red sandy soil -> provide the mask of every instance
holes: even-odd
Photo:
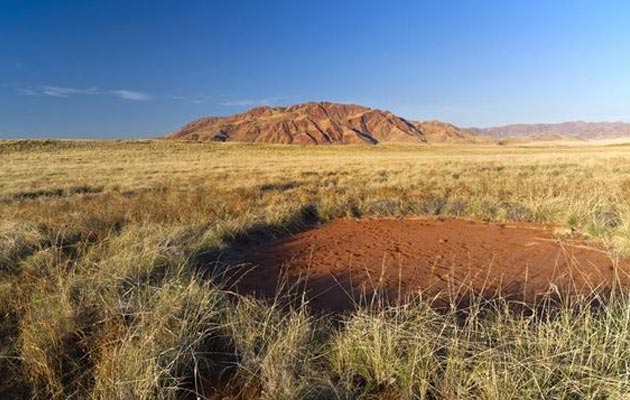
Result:
[[[509,298],[531,302],[541,295],[557,292],[568,293],[589,292],[593,289],[608,289],[621,274],[621,270],[630,271],[627,260],[615,263],[601,243],[590,241],[576,235],[561,237],[554,235],[554,227],[522,223],[494,224],[455,219],[439,220],[410,219],[350,220],[343,219],[274,242],[259,245],[244,251],[241,259],[249,269],[236,286],[238,291],[272,298],[282,283],[289,287],[300,281],[306,288],[312,308],[328,311],[341,311],[351,308],[363,295],[373,293],[378,288],[390,298],[419,291],[428,296],[437,296],[442,299],[461,299],[473,293],[491,296],[499,293]]]

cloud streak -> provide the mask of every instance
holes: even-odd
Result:
[[[95,88],[80,89],[74,88],[61,87],[53,86],[41,86],[39,88],[41,93],[45,95],[62,98],[67,98],[76,95],[94,95],[101,94],[99,90]]]
[[[76,96],[107,96],[125,100],[136,101],[144,101],[152,99],[153,97],[146,93],[126,89],[110,90],[102,90],[95,87],[85,88],[77,88],[43,85],[32,88],[25,88],[19,89],[19,92],[24,95],[35,96],[46,96],[60,98],[68,98]]]
[[[116,90],[109,92],[113,95],[121,99],[127,100],[142,101],[149,100],[153,97],[143,92],[132,91],[123,89],[121,90]]]
[[[165,98],[169,100],[189,102],[195,104],[199,104],[203,103],[203,98],[205,98],[205,96],[199,96],[193,97],[177,95],[169,95],[165,97]]]
[[[107,97],[120,100],[140,102],[152,100],[164,100],[178,102],[185,102],[193,104],[200,104],[207,103],[209,99],[215,104],[226,107],[250,107],[267,105],[270,106],[280,105],[290,99],[294,99],[297,96],[279,96],[260,98],[230,99],[219,101],[210,97],[202,95],[191,96],[183,95],[167,94],[155,95],[144,92],[128,89],[103,89],[96,87],[71,87],[51,85],[39,85],[37,86],[28,86],[16,87],[15,89],[20,95],[29,96],[39,96],[66,99],[74,97]]]
[[[259,99],[248,99],[230,100],[219,103],[221,106],[232,107],[245,107],[245,106],[249,107],[254,106],[269,105],[273,105],[278,103],[279,101],[287,99],[289,97],[284,96],[280,97],[270,97]]]

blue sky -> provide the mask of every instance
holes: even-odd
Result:
[[[135,1],[0,0],[0,137],[149,137],[163,134],[203,115],[229,115],[260,104],[281,105],[313,100],[349,102],[390,110],[409,119],[440,119],[464,126],[486,126],[526,122],[557,122],[569,120],[630,120],[630,1],[582,1],[490,1],[325,1],[237,1]]]

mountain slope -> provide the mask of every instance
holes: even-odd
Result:
[[[493,138],[477,134],[469,130],[461,128],[451,124],[435,120],[433,121],[416,121],[412,123],[424,134],[427,139],[428,143],[489,143],[493,142]]]
[[[570,136],[588,140],[630,137],[630,124],[621,122],[588,122],[579,121],[554,124],[516,124],[504,126],[487,128],[471,128],[470,130],[476,133],[498,137],[513,136],[550,136],[554,135],[563,136]]]
[[[256,142],[290,144],[330,144],[379,143],[383,142],[394,143],[426,143],[426,138],[423,132],[408,121],[390,112],[354,105],[325,102],[311,102],[285,107],[258,107],[242,113],[227,117],[205,117],[187,124],[178,131],[168,136],[169,139],[178,139],[203,141]]]

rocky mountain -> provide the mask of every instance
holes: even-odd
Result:
[[[578,121],[553,124],[517,124],[498,127],[484,128],[471,128],[470,131],[480,134],[498,137],[541,136],[552,136],[575,137],[590,140],[630,137],[630,123],[618,122],[588,122]]]
[[[414,143],[421,144],[427,142],[427,138],[423,131],[411,122],[386,111],[355,105],[326,102],[309,102],[285,107],[258,107],[242,113],[226,117],[205,117],[189,123],[176,132],[167,137],[171,139],[193,140],[198,141],[251,142],[291,144],[307,144]]]
[[[428,143],[488,143],[493,142],[493,139],[489,137],[477,134],[469,130],[457,127],[457,126],[447,123],[433,120],[434,121],[416,121],[412,123],[424,134],[427,139]]]

